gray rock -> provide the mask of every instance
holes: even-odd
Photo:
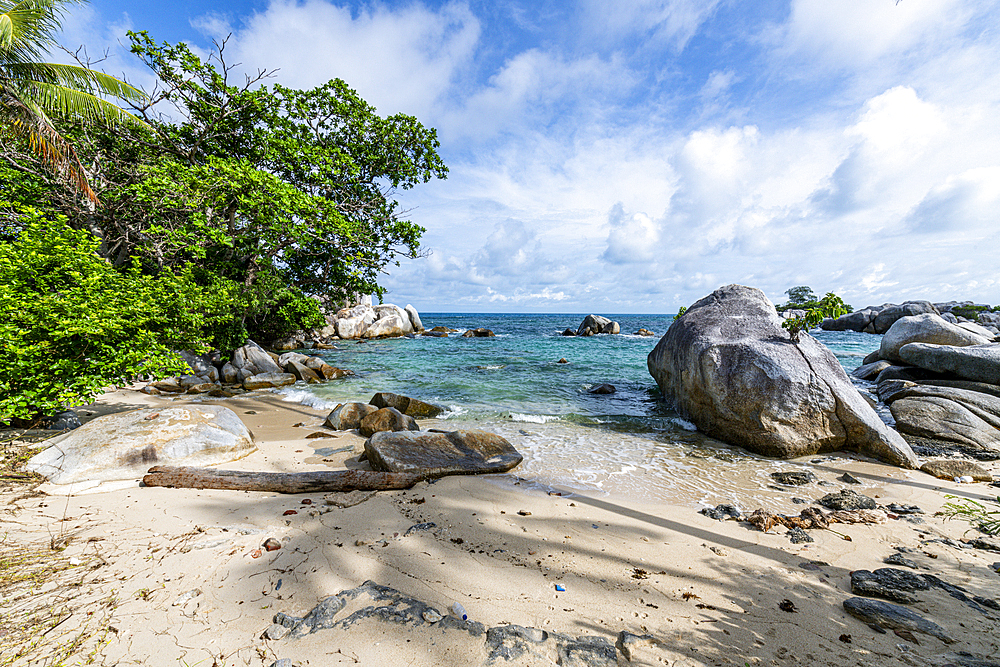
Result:
[[[494,332],[485,328],[480,327],[474,329],[468,330],[462,334],[462,337],[469,338],[475,337],[478,338],[494,337],[495,336]]]
[[[307,365],[308,360],[314,358],[305,354],[297,352],[285,352],[280,354],[277,362],[279,366],[284,367],[291,361],[304,365]]]
[[[895,602],[906,604],[914,604],[918,599],[909,593],[916,591],[928,590],[931,586],[926,580],[916,574],[892,568],[881,568],[873,572],[865,570],[857,570],[850,573],[852,592],[857,595],[880,598]]]
[[[404,309],[410,321],[413,331],[423,331],[424,327],[421,320],[418,312],[415,307],[408,303]]]
[[[268,627],[263,634],[266,639],[273,641],[277,641],[282,639],[288,635],[290,631],[290,629],[275,623]],[[290,659],[287,664],[291,664]],[[273,664],[277,665],[280,661]]]
[[[243,387],[249,391],[260,389],[280,387],[294,384],[297,380],[294,374],[281,372],[275,373],[268,372],[255,375],[246,378],[243,382]]]
[[[729,504],[721,504],[713,508],[703,508],[698,512],[714,520],[722,521],[732,519],[739,520],[743,517],[742,513],[736,506]]]
[[[872,380],[882,371],[894,365],[890,362],[885,360],[879,360],[873,363],[866,363],[853,370],[851,374],[856,377],[866,380]]]
[[[828,494],[817,500],[818,503],[832,510],[844,510],[877,509],[877,504],[874,499],[848,489],[844,489],[836,493]]]
[[[934,663],[939,667],[1000,667],[1000,661],[984,656],[978,656],[966,651],[953,652],[939,656],[939,659],[943,661]]]
[[[926,462],[921,466],[920,470],[937,478],[951,480],[957,477],[970,476],[976,481],[992,481],[992,473],[975,462],[958,459],[940,459]]]
[[[939,373],[953,373],[968,380],[995,385],[1000,384],[1000,344],[971,345],[960,347],[923,343],[909,343],[899,349],[899,359],[915,366]]]
[[[849,484],[860,485],[862,484],[862,481],[858,479],[850,473],[846,472],[838,478],[842,481]]]
[[[783,472],[774,472],[769,475],[776,481],[781,484],[793,486],[799,486],[815,482],[817,479],[813,473],[806,471],[801,472],[795,471],[785,471]]]
[[[674,322],[647,359],[648,368],[668,401],[705,434],[766,456],[789,458],[842,449],[856,451],[890,463],[915,469],[919,463],[902,436],[888,428],[858,392],[831,351],[811,337],[803,334],[798,344],[791,342],[773,307],[760,290],[731,284],[696,302],[681,319]]]
[[[885,334],[880,345],[880,358],[897,362],[904,361],[899,355],[900,348],[910,343],[931,343],[940,345],[961,346],[988,344],[989,339],[970,332],[945,321],[937,314],[928,314],[899,318]]]
[[[171,377],[152,383],[153,387],[162,392],[166,392],[175,393],[184,391],[185,388],[181,386],[179,379],[175,377]]]
[[[388,407],[376,410],[362,418],[359,428],[360,434],[367,437],[379,432],[414,431],[420,430],[414,418],[406,415],[394,408]]]
[[[605,317],[591,314],[585,317],[583,321],[576,331],[576,336],[587,336],[599,334],[616,334],[620,333],[620,325]]]
[[[968,543],[970,547],[976,549],[996,552],[1000,552],[1000,537],[985,536],[971,539]]]
[[[229,384],[236,384],[239,380],[238,375],[238,371],[236,368],[231,362],[227,361],[223,366],[220,374],[222,382]]]
[[[597,386],[590,389],[588,393],[593,394],[597,394],[604,395],[616,393],[616,389],[613,385],[609,384],[602,384]]]
[[[290,658],[283,658],[275,661],[271,663],[269,667],[297,667]]]
[[[59,431],[76,429],[80,427],[81,423],[76,412],[72,410],[65,410],[48,417],[43,420],[43,427],[48,430],[55,430]]]
[[[989,329],[974,322],[961,322],[956,324],[961,328],[978,335],[982,336],[988,340],[991,340],[995,334]]]
[[[850,331],[863,332],[873,321],[877,315],[877,311],[870,309],[865,309],[846,314],[835,319],[825,319],[821,325],[821,329],[832,331]]]
[[[887,564],[903,566],[916,570],[918,567],[916,563],[897,552],[885,558],[883,562]]]
[[[561,642],[558,647],[556,664],[562,667],[619,667],[615,648],[605,637],[589,636],[579,636],[575,641]]]
[[[492,664],[501,659],[507,662],[520,659],[526,655],[540,658],[543,651],[542,647],[549,638],[548,632],[534,628],[528,628],[518,625],[512,624],[490,628],[486,634],[487,663]]]
[[[916,396],[907,398],[896,398],[889,407],[899,432],[918,437],[957,442],[971,448],[993,451],[1000,450],[1000,431],[982,418],[966,404],[944,398],[931,396]],[[911,391],[917,388],[911,388],[903,391]]]
[[[507,472],[522,461],[522,457],[507,440],[498,435],[483,431],[462,430],[447,433],[420,431],[382,432],[373,434],[364,444],[368,460],[374,469],[395,472],[426,472],[434,476],[462,474],[486,474]]]
[[[879,355],[879,351],[876,349],[868,354],[863,358],[862,362],[863,366],[880,360]]]
[[[379,392],[373,396],[369,403],[377,408],[392,407],[407,415],[417,418],[433,418],[444,412],[445,408],[406,396],[387,392]]]
[[[910,301],[900,305],[890,305],[879,310],[872,323],[873,333],[877,333],[881,334],[885,333],[900,319],[911,316],[916,316],[924,314],[932,314],[937,315],[937,311],[931,303],[926,301]]]
[[[814,539],[800,527],[794,527],[788,530],[788,535],[790,540],[793,544],[808,543],[813,543]]]
[[[615,645],[627,660],[631,662],[637,661],[639,657],[638,653],[643,649],[657,648],[661,648],[661,641],[650,635],[636,635],[625,631],[621,631],[618,636]]]
[[[848,613],[867,624],[887,629],[915,632],[933,636],[948,644],[954,643],[953,639],[945,633],[944,629],[932,622],[927,620],[906,608],[887,602],[857,597],[844,600],[843,606]]]
[[[51,446],[34,456],[26,466],[27,470],[41,474],[57,485],[87,481],[138,480],[154,465],[208,466],[240,459],[255,450],[251,434],[236,414],[225,407],[203,404],[193,404],[185,407],[149,408],[112,414],[97,418],[75,430],[50,440]]]
[[[904,380],[914,382],[921,382],[941,378],[940,374],[916,367],[892,365],[879,372],[874,381],[878,384],[891,380]]]
[[[367,339],[393,337],[399,337],[414,333],[414,329],[409,316],[402,308],[388,303],[375,307],[376,318],[361,336]]]
[[[268,373],[280,374],[283,370],[269,354],[252,340],[248,340],[244,346],[236,349],[233,353],[232,364],[238,371],[242,371],[245,377]]]
[[[355,402],[338,405],[327,417],[323,425],[336,430],[343,430],[360,429],[362,419],[379,409],[375,406],[368,404]]]
[[[309,383],[321,382],[321,378],[318,372],[302,364],[295,361],[288,361],[285,367],[286,372],[291,374],[297,379]]]
[[[375,320],[375,310],[370,305],[359,305],[351,308],[346,308],[337,312],[334,324],[337,335],[342,339],[355,339],[360,338],[364,335],[368,328]]]
[[[927,386],[949,387],[977,392],[1000,398],[1000,386],[988,383],[965,380],[929,379],[925,380],[921,380],[920,384]]]

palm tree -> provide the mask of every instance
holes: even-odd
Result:
[[[81,4],[87,0],[0,0],[0,135],[7,134],[27,141],[30,148],[54,174],[61,178],[96,205],[99,201],[88,181],[85,170],[70,143],[56,128],[51,118],[73,119],[110,124],[143,124],[138,119],[100,96],[110,96],[124,100],[142,100],[146,97],[141,91],[115,78],[85,67],[41,62],[47,51],[56,45],[54,34],[58,33],[68,4]]]

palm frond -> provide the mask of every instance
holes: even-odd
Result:
[[[109,125],[128,125],[136,127],[145,125],[142,121],[116,105],[94,95],[65,86],[39,82],[30,82],[20,86],[23,97],[31,100],[47,111],[68,118],[77,117],[84,120]]]
[[[72,87],[96,95],[106,95],[125,100],[143,101],[147,97],[142,91],[112,76],[82,66],[52,63],[33,63],[10,63],[6,65],[0,65],[0,76],[15,81],[31,81],[56,84]]]

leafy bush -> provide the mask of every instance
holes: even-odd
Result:
[[[950,312],[957,317],[963,317],[972,321],[976,321],[979,313],[984,312],[991,312],[990,306],[986,305],[971,305],[969,306],[957,306],[952,308]]]
[[[680,319],[686,312],[688,308],[684,306],[680,306],[677,313],[673,319],[676,320]]]
[[[789,318],[782,322],[782,326],[790,332],[793,342],[798,342],[800,333],[816,327],[826,318],[836,318],[851,312],[851,307],[845,303],[840,297],[829,291],[823,298],[816,303],[815,307],[808,308],[804,317]]]
[[[14,242],[0,243],[0,312],[5,313],[0,325],[0,420],[29,419],[61,410],[67,405],[90,401],[110,385],[128,383],[142,376],[162,377],[187,370],[187,366],[171,349],[206,349],[212,328],[229,320],[234,296],[231,284],[220,283],[210,288],[197,285],[190,267],[146,276],[135,263],[120,272],[97,254],[98,242],[89,232],[71,229],[63,218],[48,220],[32,208],[2,204],[18,213],[21,232]]]

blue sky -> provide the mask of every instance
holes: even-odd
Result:
[[[228,34],[227,58],[250,71],[278,68],[275,82],[303,88],[341,77],[384,114],[405,112],[438,129],[450,177],[398,195],[411,218],[427,229],[422,243],[430,256],[404,262],[384,278],[388,300],[427,311],[670,313],[733,281],[761,288],[775,301],[791,286],[806,284],[819,293],[835,291],[856,307],[915,298],[1000,303],[996,257],[1000,244],[1000,4],[957,0],[687,0],[361,3],[330,0],[160,1],[95,0],[75,12],[62,41],[71,48],[85,44],[92,55],[109,52],[101,67],[143,85],[149,81],[122,46],[126,29],[148,30],[156,40],[186,41],[203,50]]]

